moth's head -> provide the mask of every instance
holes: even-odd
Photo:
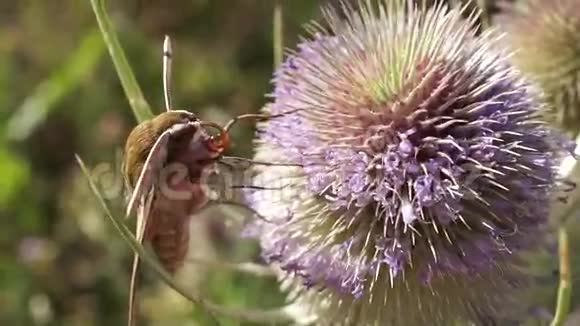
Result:
[[[213,153],[216,157],[222,154],[230,145],[230,141],[228,131],[219,125],[211,122],[200,122],[203,127],[214,129],[217,130],[217,134],[211,135],[204,143],[204,144],[209,153]]]
[[[159,135],[166,131],[168,129],[177,124],[187,124],[199,121],[199,119],[193,113],[183,110],[176,110],[174,111],[167,111],[160,114],[151,120],[152,127],[155,133]]]

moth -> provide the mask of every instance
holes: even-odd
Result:
[[[214,123],[200,120],[194,113],[183,110],[173,110],[170,95],[171,58],[172,53],[170,39],[166,36],[163,47],[163,83],[165,107],[166,111],[147,121],[142,122],[133,129],[127,138],[122,167],[122,172],[127,188],[131,191],[126,210],[126,217],[137,215],[136,238],[139,243],[149,242],[154,252],[165,269],[171,273],[176,272],[184,263],[187,253],[189,238],[189,226],[192,216],[206,206],[210,200],[208,192],[201,180],[206,173],[216,169],[216,165],[225,159],[223,155],[230,143],[228,131],[236,122],[247,119],[258,120],[269,119],[280,115],[254,114],[247,114],[236,117],[222,127]],[[128,325],[134,325],[136,281],[140,258],[135,253],[131,272]],[[251,162],[251,160],[240,158],[231,158],[240,162]],[[212,128],[214,133],[209,133]]]

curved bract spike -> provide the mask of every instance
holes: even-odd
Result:
[[[164,97],[165,107],[166,111],[170,111],[172,106],[170,90],[171,90],[171,71],[172,49],[170,37],[166,35],[164,40],[163,47],[163,81]]]

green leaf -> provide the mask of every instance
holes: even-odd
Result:
[[[104,0],[90,0],[95,15],[104,40],[108,48],[112,60],[132,110],[136,118],[140,122],[150,119],[154,116],[148,103],[144,97],[139,85],[135,77],[122,48],[113,27],[105,8]]]

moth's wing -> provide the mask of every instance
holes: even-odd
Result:
[[[189,124],[175,124],[170,128],[163,132],[157,139],[150,151],[144,164],[127,206],[126,213],[126,217],[129,217],[133,212],[137,199],[143,196],[155,186],[156,178],[160,173],[167,159],[167,146],[172,135],[173,135],[189,127]]]
[[[138,205],[136,230],[135,235],[137,242],[142,245],[144,238],[145,230],[148,224],[149,218],[154,197],[154,192],[156,177],[160,172],[167,158],[167,147],[171,134],[168,130],[161,134],[152,147],[143,166],[136,184],[127,206],[126,213],[126,217],[131,216],[136,205]],[[135,323],[135,303],[137,275],[140,261],[138,253],[134,253],[129,292],[128,325],[133,326]]]
[[[152,207],[155,196],[155,189],[151,189],[143,199],[139,208],[138,217],[136,228],[136,240],[141,244],[143,243],[145,232],[148,225],[148,222],[151,215]]]
[[[144,164],[127,206],[126,213],[126,217],[128,217],[133,213],[134,207],[138,200],[143,197],[146,193],[152,189],[154,185],[156,176],[158,175],[163,165],[167,158],[167,146],[171,135],[168,131],[164,131],[158,138],[151,149]]]
[[[145,197],[141,197],[140,199],[137,223],[136,232],[136,239],[139,244],[143,244],[146,229],[151,213],[152,206],[154,198],[154,189],[151,189]],[[139,256],[136,252],[134,256],[132,269],[130,283],[128,322],[128,326],[133,326],[135,322],[135,302],[137,275],[140,261]]]
[[[152,208],[155,197],[155,193],[157,177],[160,173],[167,160],[167,146],[171,136],[191,126],[190,124],[175,124],[160,135],[152,147],[145,162],[128,204],[126,212],[128,218],[138,204],[137,221],[135,236],[138,243],[142,245],[144,241],[144,238],[151,215]],[[130,326],[134,325],[135,298],[137,274],[140,260],[138,254],[135,253],[133,261],[132,271],[130,283],[129,306],[129,314],[128,323]]]

